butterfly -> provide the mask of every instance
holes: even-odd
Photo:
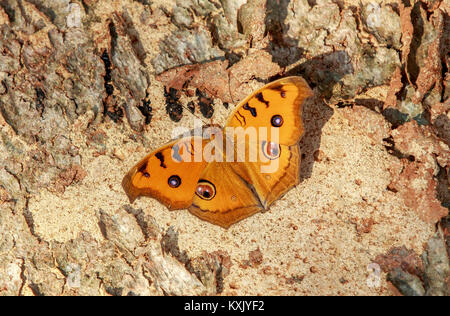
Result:
[[[139,196],[148,196],[156,199],[170,210],[187,209],[193,214],[206,221],[227,228],[233,224],[258,212],[268,210],[271,204],[299,183],[299,174],[301,158],[298,144],[304,132],[302,117],[302,106],[306,98],[312,96],[312,92],[306,81],[301,77],[291,76],[274,81],[255,91],[239,103],[228,119],[223,129],[213,128],[206,133],[195,135],[187,135],[172,141],[151,153],[135,165],[123,178],[122,185],[131,203]]]

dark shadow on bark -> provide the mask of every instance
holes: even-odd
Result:
[[[297,47],[298,40],[291,38],[287,38],[282,34],[286,34],[287,28],[288,28],[284,23],[288,13],[288,7],[291,0],[267,0],[266,5],[266,14],[265,23],[266,29],[265,33],[270,37],[269,50],[273,58],[273,61],[283,67],[293,63],[298,60],[303,56],[303,50]],[[313,2],[312,6],[314,6]]]
[[[317,88],[316,91],[320,96],[328,100],[332,97],[335,85],[343,85],[341,79],[346,75],[354,72],[354,70],[350,57],[346,51],[337,51],[335,52],[318,55],[290,70],[286,75],[298,75],[304,77],[310,84],[311,88]]]
[[[322,128],[334,113],[333,109],[328,106],[325,101],[331,98],[334,86],[337,84],[342,84],[341,80],[343,76],[353,72],[353,67],[350,62],[350,58],[345,51],[338,51],[333,53],[323,54],[315,57],[307,61],[292,69],[282,76],[302,76],[309,84],[314,91],[315,95],[307,100],[303,107],[303,120],[305,133],[300,143],[300,148],[302,155],[300,178],[301,181],[310,177],[315,160],[314,156],[320,148]],[[371,107],[381,106],[380,104],[361,99],[361,103],[366,104]],[[277,76],[270,79],[277,79]]]
[[[450,146],[450,121],[446,114],[440,114],[434,121],[433,126],[435,129],[437,136],[441,138],[446,144]]]
[[[449,65],[450,59],[447,57],[450,51],[450,19],[449,15],[445,12],[443,12],[443,17],[444,25],[443,36],[440,41],[440,53],[442,64],[442,70],[441,68],[442,76],[442,80],[445,80],[447,74],[449,70]],[[441,102],[447,101],[450,94],[450,86],[444,87],[443,88]]]
[[[316,153],[320,148],[322,129],[324,126],[332,116],[334,112],[321,98],[313,97],[304,102],[303,111],[304,134],[299,144],[301,153],[300,183],[311,176],[315,161]]]
[[[412,41],[410,47],[410,52],[408,56],[407,66],[407,70],[411,83],[415,84],[420,70],[419,64],[418,66],[417,61],[417,53],[422,41],[422,37],[424,33],[424,22],[421,15],[421,1],[414,3],[411,13],[411,21],[414,27]]]
[[[302,154],[302,159],[300,175],[301,181],[310,177],[314,165],[315,159],[319,159],[317,154],[320,147],[322,129],[334,113],[333,109],[328,106],[325,101],[331,98],[334,87],[338,84],[342,84],[341,80],[345,75],[353,72],[353,67],[350,62],[350,58],[345,51],[338,51],[332,53],[319,55],[303,63],[289,71],[286,75],[296,75],[304,77],[314,90],[315,96],[306,101],[303,108],[303,117],[305,133],[300,143],[300,147]],[[366,100],[361,100],[361,103],[371,103]]]

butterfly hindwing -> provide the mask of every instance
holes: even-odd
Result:
[[[227,228],[232,224],[262,210],[260,202],[245,181],[234,172],[229,163],[211,162],[202,173],[198,183],[192,206],[189,208],[190,212],[202,219],[221,226]]]
[[[276,144],[265,141],[261,141],[253,145],[258,148],[258,158],[256,161],[236,162],[231,164],[233,171],[239,175],[247,183],[252,187],[254,192],[257,196],[264,209],[268,209],[270,205],[290,189],[299,183],[300,154],[298,144],[290,146]]]

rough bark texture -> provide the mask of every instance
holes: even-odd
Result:
[[[406,295],[449,295],[449,221],[450,127],[449,78],[450,24],[448,3],[439,0],[375,2],[319,0],[166,0],[144,1],[122,0],[0,0],[0,295],[248,295],[355,294],[390,295],[401,292]],[[306,102],[303,115],[306,131],[300,145],[302,153],[301,184],[276,203],[269,212],[253,216],[227,230],[202,222],[185,211],[169,212],[153,199],[141,199],[131,206],[120,186],[121,178],[135,162],[176,135],[176,127],[193,127],[193,118],[201,118],[204,123],[223,123],[237,102],[263,83],[285,75],[302,75],[314,89],[314,97]]]

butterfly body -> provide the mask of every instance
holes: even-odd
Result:
[[[226,228],[234,223],[258,212],[267,210],[271,204],[299,182],[300,155],[298,143],[303,134],[302,105],[305,99],[313,94],[303,77],[286,77],[268,84],[241,101],[229,118],[223,130],[216,131],[213,138],[204,138],[200,136],[188,136],[171,142],[148,155],[130,170],[122,181],[122,185],[132,203],[138,196],[149,196],[155,198],[171,210],[187,208],[193,214],[202,219]]]

